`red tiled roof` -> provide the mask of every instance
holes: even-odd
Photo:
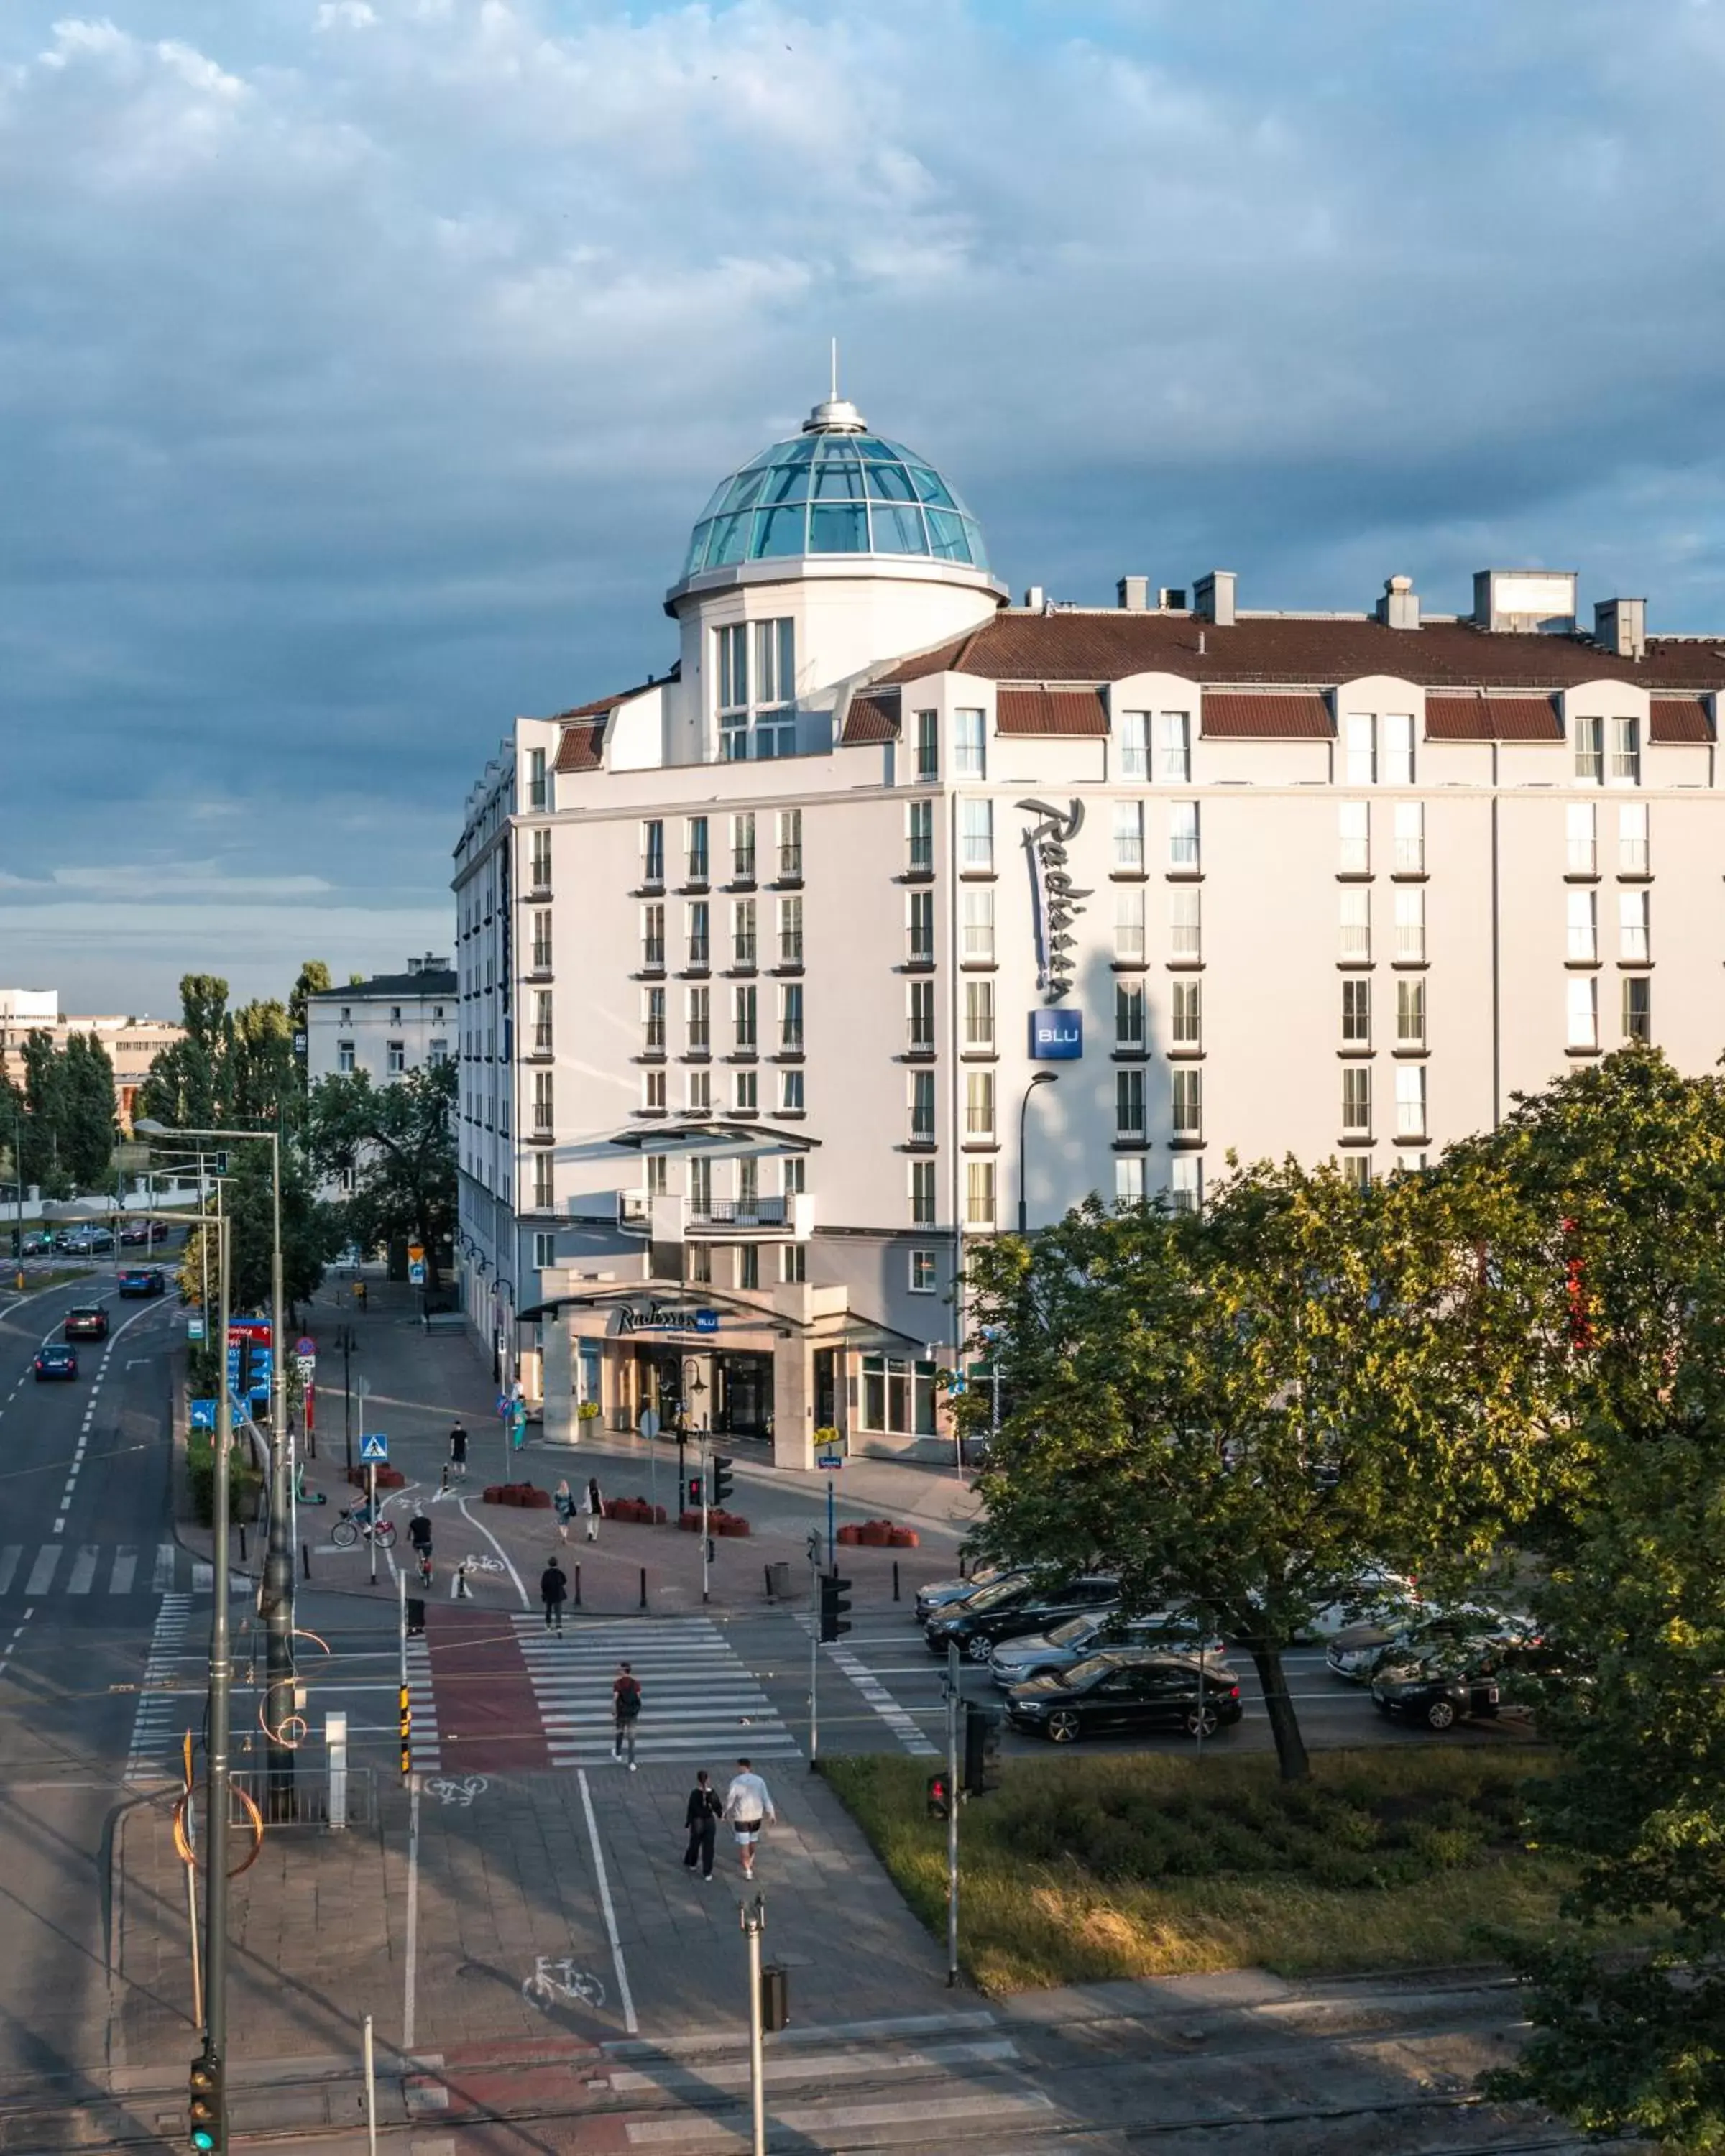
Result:
[[[1330,738],[1334,734],[1328,706],[1322,695],[1262,695],[1208,692],[1202,702],[1202,732],[1204,738]]]
[[[1501,696],[1488,698],[1476,692],[1471,695],[1429,695],[1426,702],[1425,738],[1439,741],[1482,741],[1558,742],[1563,737],[1554,701],[1549,697]]]
[[[602,747],[610,710],[606,706],[598,717],[583,718],[562,728],[554,767],[558,774],[596,770],[602,767]]]
[[[913,655],[877,679],[877,685],[896,685],[952,670],[968,670],[959,664],[976,633],[972,633],[919,655]]]
[[[1655,698],[1651,702],[1650,739],[1655,743],[1707,743],[1713,737],[1705,702],[1699,697]]]
[[[897,739],[900,726],[900,700],[896,691],[861,693],[854,696],[847,711],[841,736],[841,746],[885,742]]]
[[[1106,737],[1108,730],[1106,706],[1097,690],[1069,690],[1040,688],[1001,688],[997,695],[997,732],[1005,736]]]

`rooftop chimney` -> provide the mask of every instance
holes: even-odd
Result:
[[[1236,572],[1214,569],[1198,578],[1194,587],[1194,612],[1219,626],[1235,625]]]
[[[1030,612],[1040,612],[1044,610],[1045,601],[1045,588],[1040,586],[1032,586],[1026,588],[1024,602],[1024,609]]]
[[[1420,625],[1420,602],[1410,577],[1396,574],[1385,580],[1384,596],[1377,603],[1377,617],[1379,622],[1394,629],[1417,629]]]
[[[424,959],[416,957],[410,957],[407,963],[407,970],[409,974],[417,974],[424,969]]]
[[[1645,656],[1645,601],[1642,598],[1616,598],[1594,603],[1594,640],[1617,656],[1639,661]]]
[[[1124,576],[1119,579],[1117,586],[1117,604],[1122,609],[1134,611],[1147,611],[1149,587],[1147,578],[1143,576]]]

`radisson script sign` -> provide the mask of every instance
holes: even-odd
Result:
[[[1071,992],[1072,957],[1076,942],[1070,929],[1092,892],[1076,887],[1068,867],[1068,846],[1082,826],[1085,813],[1083,800],[1073,797],[1065,810],[1034,797],[1017,803],[1016,807],[1039,818],[1024,834],[1031,881],[1038,961],[1038,986],[1046,1004],[1058,1003]]]

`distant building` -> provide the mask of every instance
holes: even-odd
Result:
[[[409,959],[405,971],[313,993],[307,997],[306,1061],[308,1084],[314,1087],[325,1078],[364,1071],[377,1086],[394,1082],[413,1070],[454,1060],[458,1014],[457,975],[449,957],[430,954]],[[324,1193],[331,1197],[353,1186],[351,1169]]]
[[[184,1039],[184,1029],[177,1024],[142,1017],[101,1014],[60,1016],[58,991],[0,988],[0,1066],[15,1085],[23,1083],[25,1042],[31,1032],[46,1032],[57,1050],[63,1050],[69,1035],[95,1034],[113,1065],[116,1115],[123,1133],[130,1134],[135,1097],[156,1055]]]

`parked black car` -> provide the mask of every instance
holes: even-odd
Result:
[[[1371,1681],[1372,1697],[1379,1712],[1423,1722],[1433,1730],[1447,1730],[1462,1718],[1497,1717],[1500,1702],[1498,1676],[1505,1651],[1501,1643],[1491,1640],[1448,1643],[1426,1652],[1388,1653],[1380,1661]]]
[[[937,1613],[928,1622],[925,1635],[932,1654],[945,1656],[950,1640],[956,1640],[962,1652],[974,1661],[987,1662],[995,1640],[1026,1634],[1045,1632],[1071,1616],[1119,1604],[1121,1590],[1118,1580],[1110,1575],[1085,1575],[1057,1588],[1042,1585],[1019,1575],[992,1584],[948,1611]]]
[[[1191,1735],[1209,1737],[1240,1720],[1242,1711],[1238,1677],[1229,1666],[1193,1656],[1126,1650],[1101,1654],[1064,1672],[1050,1672],[1012,1688],[1007,1694],[1007,1715],[1014,1727],[1062,1744],[1074,1742],[1082,1736],[1183,1729]]]
[[[1018,1577],[997,1566],[983,1564],[968,1578],[955,1578],[926,1584],[916,1591],[914,1610],[916,1623],[926,1625],[934,1615],[950,1611],[954,1606],[1007,1577]]]

